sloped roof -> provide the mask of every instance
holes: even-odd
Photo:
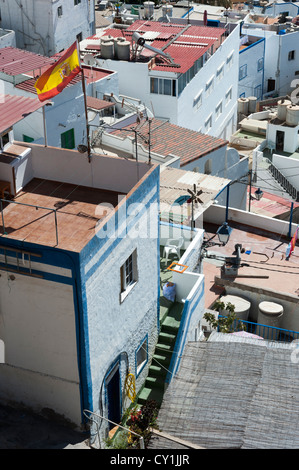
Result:
[[[51,58],[47,57],[25,50],[12,47],[6,47],[0,49],[0,72],[4,73],[8,75],[13,76],[30,72],[37,69],[40,69],[46,66],[51,66],[56,60],[55,58]]]
[[[299,373],[298,364],[291,360],[292,347],[290,344],[243,338],[226,334],[216,333],[217,340],[187,343],[179,370],[166,391],[158,417],[158,425],[164,432],[208,449],[233,448],[251,449],[255,448],[276,449],[284,449],[299,448],[299,404],[298,400],[299,386]],[[179,448],[175,442],[155,437],[150,443],[149,448]]]
[[[15,124],[20,121],[28,115],[49,103],[49,101],[40,102],[38,99],[20,96],[4,95],[0,95],[0,132],[4,132]]]
[[[180,164],[182,168],[189,163],[214,151],[227,145],[228,141],[182,127],[154,118],[151,122],[151,152],[163,155],[167,155],[171,154],[180,157]],[[148,139],[149,127],[148,122],[144,122],[139,126],[134,127],[138,130],[138,135]],[[130,132],[119,130],[112,132],[122,138],[128,137]],[[123,129],[129,129],[133,126],[128,126]],[[143,140],[143,145],[147,147]],[[133,131],[131,136],[134,136]]]

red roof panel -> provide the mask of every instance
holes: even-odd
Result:
[[[6,47],[0,49],[0,72],[4,73],[8,75],[13,76],[26,73],[47,66],[51,66],[58,59],[47,57],[24,50],[19,49],[12,47]]]
[[[47,104],[49,101],[40,102],[38,99],[19,96],[5,95],[0,95],[0,131],[1,133],[7,130],[15,124],[30,114]]]

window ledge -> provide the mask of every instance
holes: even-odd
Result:
[[[137,283],[137,281],[134,281],[131,285],[127,287],[125,291],[121,292],[120,297],[120,303],[122,303],[132,290],[135,286]]]

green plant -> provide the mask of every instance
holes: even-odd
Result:
[[[130,413],[130,418],[128,419],[127,424],[130,428],[131,431],[135,433],[144,438],[145,446],[148,444],[151,434],[150,428],[157,428],[157,424],[156,421],[158,413],[158,409],[157,404],[154,400],[148,400],[139,410],[136,406]],[[137,447],[139,438],[132,433],[129,440],[130,447]]]
[[[236,331],[244,330],[244,326],[242,322],[237,319],[235,311],[235,306],[229,302],[226,305],[219,300],[215,302],[214,307],[220,310],[226,310],[229,314],[216,318],[214,314],[206,312],[204,315],[205,320],[215,329],[223,333],[230,333]]]

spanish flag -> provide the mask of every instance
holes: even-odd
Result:
[[[49,68],[39,77],[34,86],[35,86],[40,101],[45,101],[59,94],[81,70],[79,57],[77,47],[77,42],[75,42],[63,55],[60,59]]]
[[[286,252],[286,258],[290,258],[289,257],[294,250],[296,243],[296,242],[298,238],[298,234],[299,226],[297,226],[296,230],[292,238],[290,243],[288,245]]]

